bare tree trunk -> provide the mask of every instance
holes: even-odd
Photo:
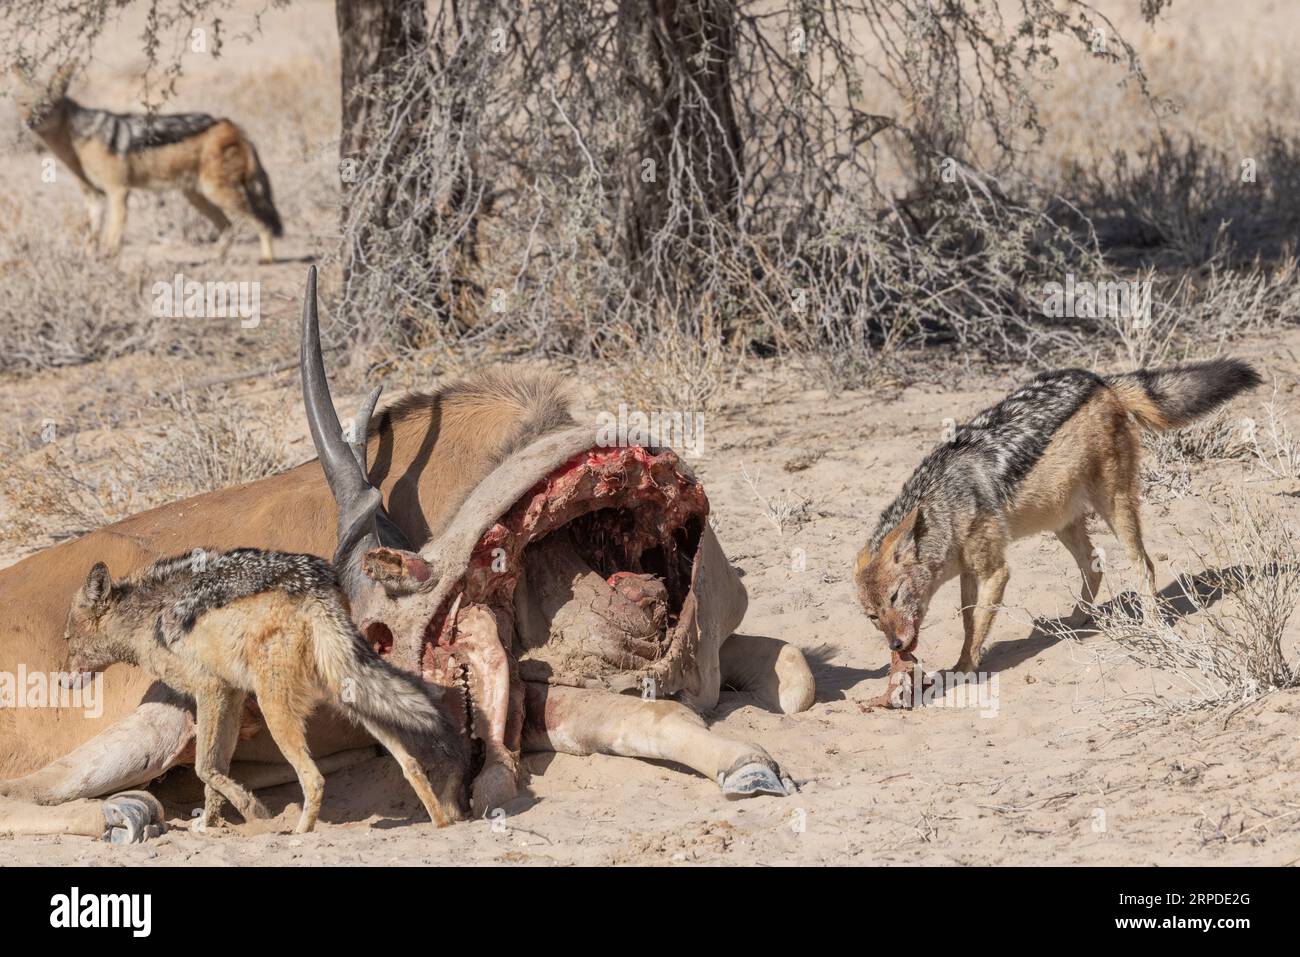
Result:
[[[657,235],[666,231],[696,253],[707,250],[709,231],[720,225],[732,228],[739,221],[743,167],[741,136],[733,98],[732,73],[736,52],[736,0],[645,0],[625,5],[623,14],[640,21],[623,36],[637,39],[645,51],[642,57],[626,56],[629,71],[639,70],[640,76],[627,75],[626,85],[650,100],[646,134],[635,153],[629,193],[634,197],[623,238],[628,262],[645,262]]]
[[[347,323],[373,330],[380,323],[395,322],[399,335],[414,343],[425,337],[433,326],[463,325],[457,306],[476,292],[467,277],[476,261],[477,228],[484,189],[477,177],[475,96],[482,96],[485,75],[484,21],[495,7],[491,0],[479,0],[464,12],[457,0],[438,0],[430,18],[424,0],[336,0],[342,67],[343,106],[340,151],[343,186],[343,304]]]
[[[342,100],[340,150],[340,168],[343,196],[341,215],[344,224],[356,221],[350,214],[350,203],[362,157],[374,146],[374,140],[388,124],[394,103],[383,95],[392,87],[394,65],[410,63],[414,57],[426,55],[429,39],[425,0],[336,0],[336,17],[340,44]],[[345,288],[351,286],[366,268],[369,230],[362,230],[345,239],[343,263]],[[402,120],[408,127],[430,121],[431,102],[405,104]],[[390,151],[381,174],[398,169],[405,158],[400,147]],[[371,203],[371,213],[393,211],[393,203]],[[384,220],[369,225],[382,229],[389,224]]]
[[[373,105],[373,98],[360,95],[365,85],[381,78],[385,67],[428,47],[428,31],[425,4],[422,0],[336,0],[336,17],[340,46],[342,98],[342,133],[340,143],[340,159],[354,157],[367,147],[367,124]]]

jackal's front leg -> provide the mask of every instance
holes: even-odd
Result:
[[[109,257],[115,257],[120,253],[127,214],[127,189],[114,189],[109,191],[107,199],[108,209],[107,227],[103,243],[103,253]]]
[[[102,228],[104,205],[104,198],[101,192],[86,184],[82,184],[83,200],[86,208],[87,220],[86,234],[83,246],[83,252],[88,258],[97,255]]]
[[[224,799],[229,800],[247,820],[270,817],[269,812],[254,795],[229,776],[230,763],[238,738],[239,720],[245,695],[240,691],[212,688],[196,694],[197,720],[196,773],[205,786],[205,805],[201,821],[204,827],[216,825]]]
[[[1006,584],[1009,578],[1009,570],[1004,561],[993,568],[982,568],[976,573],[962,572],[961,587],[963,608],[964,644],[958,661],[952,670],[959,673],[969,673],[977,671],[982,657],[982,649],[1002,600]]]

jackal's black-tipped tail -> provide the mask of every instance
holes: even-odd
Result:
[[[1187,426],[1243,392],[1260,384],[1262,379],[1253,368],[1243,361],[1231,358],[1220,358],[1161,369],[1146,369],[1107,377],[1105,381],[1143,426],[1159,431]]]
[[[244,190],[254,216],[268,228],[277,239],[283,235],[283,227],[281,219],[273,201],[271,184],[255,148],[249,143],[252,154],[252,173],[244,180]]]
[[[419,750],[432,761],[465,770],[469,759],[467,741],[462,731],[440,708],[436,699],[442,692],[413,675],[401,670],[382,658],[356,630],[341,607],[330,605],[328,620],[319,624],[314,633],[317,664],[325,684],[336,696],[335,704],[342,713],[373,731],[375,726],[386,729],[408,741],[422,741],[423,745]]]

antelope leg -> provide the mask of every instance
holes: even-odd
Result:
[[[460,610],[456,618],[455,657],[469,666],[473,734],[484,744],[484,765],[471,786],[471,811],[476,818],[512,799],[517,793],[520,768],[519,757],[520,720],[523,708],[522,690],[511,672],[510,659],[500,638],[503,633],[509,635],[511,629],[492,611],[483,605],[471,605]]]
[[[0,832],[16,835],[74,835],[102,838],[113,843],[137,843],[161,833],[165,826],[162,805],[147,792],[129,791],[101,800],[82,799],[51,806],[38,805],[0,797]]]
[[[728,797],[741,797],[761,793],[788,795],[793,789],[769,754],[757,745],[725,738],[708,729],[701,717],[677,701],[640,699],[601,691],[526,682],[524,748],[530,751],[554,751],[578,755],[597,753],[677,762],[716,782]]]
[[[71,752],[48,765],[19,778],[0,782],[0,795],[38,805],[57,805],[80,799],[95,797],[145,785],[176,764],[182,754],[193,741],[194,721],[192,713],[171,692],[155,687],[138,708]]]
[[[811,671],[802,653],[794,646],[774,638],[744,635],[732,635],[721,645],[720,662],[722,683],[739,691],[751,693],[769,710],[790,714],[806,710],[812,705],[815,695],[815,682]]]

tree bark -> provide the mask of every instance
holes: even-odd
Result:
[[[674,235],[699,252],[706,247],[709,224],[736,225],[739,219],[743,165],[742,140],[733,98],[732,73],[736,52],[735,28],[737,15],[734,0],[651,0],[645,8],[633,3],[628,14],[640,19],[639,30],[628,32],[643,39],[650,76],[629,79],[628,88],[649,92],[647,135],[637,156],[629,191],[635,196],[624,239],[628,262],[642,262],[656,235],[668,225],[670,215],[676,219]],[[626,57],[630,70],[637,69],[637,57]]]
[[[386,67],[428,47],[429,40],[426,8],[423,0],[336,0],[336,18],[340,45],[342,102],[341,119],[340,160],[345,161],[364,152],[368,144],[369,120],[376,105],[373,98],[359,94],[364,85],[381,77]]]
[[[384,177],[383,196],[378,202],[371,198],[361,216],[354,208],[356,177],[380,130],[392,132],[399,107],[405,128],[396,130],[398,136],[432,120],[432,97],[417,95],[416,102],[396,102],[390,95],[396,80],[396,65],[412,63],[414,57],[426,56],[430,41],[425,0],[335,0],[341,64],[341,130],[339,150],[342,197],[340,220],[344,230],[342,264],[345,301],[355,304],[356,297],[364,298],[365,273],[375,258],[370,255],[373,236],[389,228],[392,214],[400,215],[400,203],[393,191],[410,148],[399,142],[385,151],[385,162],[377,169],[368,167],[364,175]],[[432,239],[436,225],[431,215],[427,224],[415,224],[419,233]],[[352,236],[347,234],[348,223],[352,223]]]
[[[483,0],[466,15],[456,0],[438,0],[430,22],[425,0],[335,0],[341,53],[342,110],[341,165],[343,172],[343,275],[345,308],[376,320],[381,314],[395,320],[408,340],[417,341],[431,322],[460,322],[458,302],[474,290],[466,275],[477,259],[477,207],[470,187],[476,176],[476,120],[472,97],[481,93],[486,29],[481,22],[494,7]],[[352,167],[365,182],[348,183],[348,167]]]

